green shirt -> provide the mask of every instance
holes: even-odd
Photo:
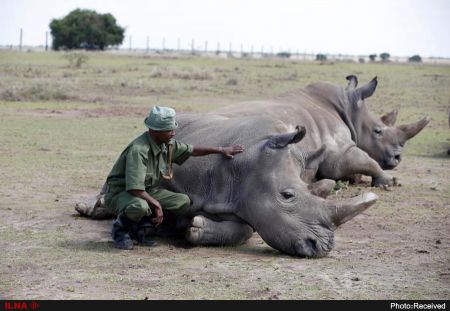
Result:
[[[161,174],[167,174],[167,148],[165,144],[157,145],[148,132],[145,132],[130,143],[121,154],[116,162],[107,178],[108,187],[107,192],[114,193],[131,190],[148,190],[156,188],[160,185],[162,179]],[[181,143],[175,140],[172,140],[168,143],[173,145],[172,162],[180,165],[190,157],[193,151],[193,146],[188,144]]]

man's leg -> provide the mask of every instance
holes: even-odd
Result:
[[[160,188],[148,192],[150,196],[156,199],[162,207],[164,215],[164,220],[161,226],[157,228],[153,227],[146,230],[146,235],[150,236],[155,235],[166,237],[182,237],[188,224],[187,218],[180,216],[185,214],[191,204],[191,200],[186,194],[174,192]],[[143,217],[151,224],[152,224],[150,217]]]
[[[129,250],[133,248],[133,243],[130,236],[130,232],[136,231],[142,218],[151,215],[151,211],[146,201],[130,194],[128,192],[124,191],[112,197],[106,196],[106,204],[111,211],[112,212],[117,215],[117,219],[113,223],[112,235],[116,248]],[[142,244],[146,241],[138,241]],[[153,245],[153,243],[149,243],[146,245]]]
[[[186,194],[173,192],[165,189],[158,189],[149,192],[149,194],[159,202],[162,207],[163,211],[168,211],[172,212],[177,215],[182,214],[189,206],[191,202],[189,198]]]

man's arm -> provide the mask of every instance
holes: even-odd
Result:
[[[128,192],[132,195],[140,198],[146,201],[149,205],[154,211],[155,212],[155,216],[152,220],[155,224],[156,228],[157,227],[162,223],[163,219],[163,213],[162,208],[159,202],[148,194],[146,191],[140,190],[128,190]]]
[[[228,158],[232,159],[235,154],[243,152],[245,148],[244,147],[244,146],[240,144],[238,145],[234,145],[226,147],[212,147],[194,146],[192,156],[203,156],[211,154],[218,154],[218,153],[222,154]]]

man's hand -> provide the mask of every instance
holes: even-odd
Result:
[[[244,146],[241,144],[237,144],[239,145],[234,145],[226,147],[221,147],[221,150],[222,154],[228,158],[233,159],[234,155],[242,152],[245,150]]]
[[[142,190],[128,190],[129,193],[146,201],[150,207],[151,208],[152,208],[155,214],[155,215],[152,219],[152,221],[155,225],[157,228],[163,221],[163,211],[161,206],[160,203],[146,192]]]
[[[152,218],[152,222],[156,225],[154,226],[157,227],[163,222],[163,212],[161,207],[158,203],[158,207],[155,206],[154,209],[155,214],[156,214],[154,218]]]

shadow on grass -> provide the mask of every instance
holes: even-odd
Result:
[[[256,245],[250,240],[242,245],[232,246],[197,246],[187,241],[184,237],[184,232],[174,232],[170,230],[161,230],[154,238],[157,242],[157,246],[168,246],[180,249],[180,252],[184,250],[209,249],[213,252],[219,250],[229,252],[230,257],[237,254],[260,257],[285,258],[301,258],[285,254],[264,244]],[[123,252],[115,248],[112,239],[106,241],[104,237],[99,240],[77,240],[60,242],[59,246],[71,250],[110,253]],[[70,215],[76,219],[84,219],[96,222],[98,226],[109,231],[111,228],[111,220],[113,219],[95,220],[77,214]]]
[[[212,253],[213,253],[219,250],[229,252],[229,256],[238,255],[246,255],[260,257],[273,257],[294,258],[296,257],[289,256],[269,247],[263,247],[247,244],[236,246],[197,246],[192,244],[183,238],[173,237],[155,237],[157,244],[155,249],[158,249],[158,246],[166,246],[181,250],[180,253],[191,250],[193,251],[210,249]],[[63,241],[58,243],[58,246],[70,250],[78,252],[82,251],[97,253],[105,253],[116,254],[124,251],[115,248],[112,240],[101,239],[97,241],[89,240],[81,240]],[[138,248],[143,247],[138,245],[134,246]],[[131,250],[132,253],[135,250]]]

